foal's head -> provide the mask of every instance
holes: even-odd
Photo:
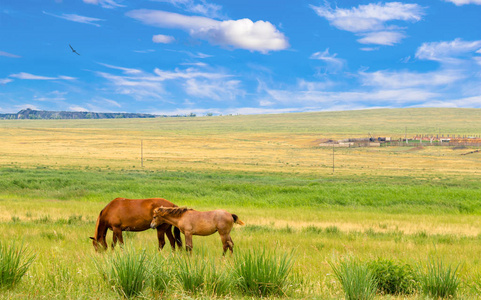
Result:
[[[180,217],[184,214],[183,213],[191,209],[184,207],[164,207],[162,206],[155,209],[154,208],[153,215],[153,219],[151,223],[151,228],[155,228],[163,223],[166,223],[165,220],[166,217]]]

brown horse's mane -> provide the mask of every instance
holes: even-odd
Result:
[[[185,207],[160,207],[155,210],[162,213],[160,214],[164,216],[170,215],[169,216],[179,217],[177,216],[182,216],[186,211],[193,210],[193,209]]]

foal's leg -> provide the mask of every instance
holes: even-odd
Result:
[[[227,234],[223,233],[224,234],[219,233],[221,238],[221,240],[223,244],[223,254],[224,256],[228,248],[230,251],[232,255],[233,253],[233,247],[234,245],[230,236],[227,232]]]
[[[192,234],[190,233],[185,232],[184,234],[185,236],[186,250],[189,252],[191,252],[193,247],[193,243]]]

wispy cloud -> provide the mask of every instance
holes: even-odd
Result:
[[[3,56],[13,58],[21,58],[21,56],[9,53],[8,52],[0,51],[0,56]]]
[[[71,80],[75,80],[76,78],[62,75],[55,77],[41,76],[23,72],[18,73],[9,75],[9,77],[26,80]]]
[[[14,80],[7,78],[3,78],[5,79],[0,79],[0,84],[1,84],[3,85],[13,81]]]
[[[286,49],[289,45],[286,37],[269,22],[265,21],[258,21],[254,22],[249,19],[218,21],[210,18],[197,16],[189,16],[163,11],[142,9],[128,12],[127,16],[138,20],[145,24],[163,28],[175,28],[183,30],[189,33],[192,37],[206,40],[213,45],[218,45],[225,48],[242,49],[264,53],[271,51],[277,51]]]
[[[97,63],[103,66],[108,68],[115,69],[123,71],[124,74],[141,74],[142,72],[142,71],[138,69],[122,67],[118,66],[115,66],[103,63]]]
[[[159,100],[170,103],[173,103],[168,100],[169,90],[175,89],[177,94],[180,88],[187,95],[199,98],[207,98],[211,100],[232,100],[238,97],[245,95],[245,91],[241,87],[241,82],[231,75],[220,72],[202,71],[192,67],[184,69],[166,70],[155,68],[152,73],[140,71],[138,72],[129,72],[133,69],[102,64],[112,69],[121,70],[124,75],[117,75],[104,72],[96,72],[97,75],[109,81],[115,89],[116,93],[130,96],[138,100]],[[169,84],[163,84],[167,80]]]
[[[98,5],[102,6],[104,8],[110,8],[108,9],[119,7],[125,7],[125,5],[122,5],[113,0],[83,0],[84,3]]]
[[[481,40],[473,41],[465,41],[459,38],[452,41],[448,41],[434,42],[423,43],[417,50],[415,57],[419,59],[430,60],[437,61],[443,63],[459,63],[461,58],[465,58],[472,57],[474,53],[479,53],[481,50]]]
[[[417,4],[406,4],[399,2],[392,2],[383,4],[382,3],[362,5],[348,9],[338,8],[333,8],[327,3],[323,6],[315,6],[311,5],[311,7],[319,16],[327,19],[331,25],[339,29],[355,33],[363,37],[357,41],[364,44],[393,45],[400,42],[405,36],[402,28],[392,25],[386,23],[394,21],[415,22],[419,21],[424,14],[424,9]]]
[[[98,27],[102,26],[96,23],[96,22],[103,21],[105,20],[97,18],[96,18],[78,15],[76,14],[64,14],[58,15],[50,13],[43,11],[44,14],[55,17],[74,22],[92,25]]]
[[[169,3],[188,12],[205,16],[212,18],[218,18],[223,19],[224,17],[221,12],[222,6],[216,4],[210,3],[204,0],[197,1],[191,0],[150,0],[152,1]]]
[[[326,68],[326,72],[329,73],[335,73],[341,71],[345,64],[345,60],[338,58],[337,57],[337,53],[332,54],[329,54],[329,48],[328,48],[322,52],[317,52],[312,54],[310,57],[312,59],[320,60],[325,62],[327,66]]]
[[[444,0],[447,2],[451,2],[458,6],[470,4],[474,4],[481,5],[481,0]]]
[[[158,35],[154,35],[152,39],[153,42],[156,43],[168,44],[173,42],[174,40],[175,42],[175,38],[171,36],[159,34]]]

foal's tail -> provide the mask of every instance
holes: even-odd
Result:
[[[234,218],[234,223],[236,223],[242,226],[246,224],[244,222],[240,220],[238,216],[234,214],[232,214],[233,220]]]
[[[182,241],[181,237],[180,230],[178,227],[172,226],[173,228],[175,241],[177,245],[181,250],[182,248]]]

